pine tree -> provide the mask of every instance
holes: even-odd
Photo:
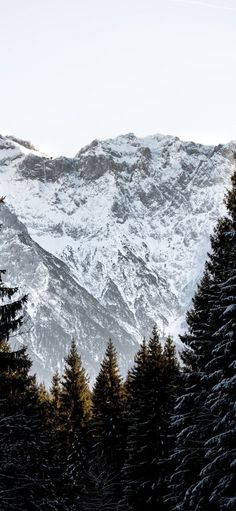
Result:
[[[49,470],[50,463],[50,441],[46,427],[45,429],[44,413],[41,403],[42,393],[36,384],[35,377],[30,374],[31,362],[27,354],[26,347],[22,347],[16,351],[11,351],[10,340],[11,334],[21,326],[24,318],[24,306],[27,300],[26,295],[14,299],[18,294],[18,288],[4,285],[2,277],[6,270],[0,270],[0,297],[2,301],[0,308],[0,503],[1,511],[22,511],[33,510],[44,511],[57,510],[56,500]]]
[[[119,371],[116,351],[111,340],[109,340],[104,359],[101,365],[101,368],[96,380],[92,396],[92,409],[93,417],[92,421],[93,441],[99,454],[109,466],[114,468],[114,471],[120,468],[122,462],[123,428],[124,392],[122,381]]]
[[[160,477],[159,478],[157,490],[158,495],[158,499],[162,504],[163,509],[169,510],[169,507],[166,501],[166,495],[168,491],[168,486],[173,468],[170,460],[170,456],[173,451],[175,443],[175,436],[172,430],[171,423],[171,419],[173,415],[175,403],[178,396],[179,388],[179,383],[180,369],[177,357],[175,345],[172,338],[168,336],[165,342],[163,352],[163,363],[162,386],[162,396],[163,404],[162,411],[164,418],[162,431],[163,445],[163,454],[160,461],[159,466]]]
[[[189,497],[192,488],[197,483],[200,471],[204,464],[205,449],[204,444],[206,436],[206,414],[202,407],[208,387],[202,384],[202,377],[205,373],[205,367],[211,357],[212,335],[213,330],[211,318],[211,307],[215,300],[214,289],[209,271],[206,270],[193,301],[193,307],[187,315],[189,330],[181,339],[186,346],[181,355],[184,366],[180,379],[180,394],[177,400],[173,422],[173,433],[176,437],[176,444],[171,461],[173,469],[173,474],[170,479],[170,486],[171,490],[167,501],[171,509],[190,511],[192,509]]]
[[[44,424],[44,414],[40,402],[38,390],[34,377],[29,375],[31,363],[26,353],[26,348],[10,353],[15,363],[5,373],[1,373],[1,389],[0,422],[1,426],[0,447],[1,451],[0,464],[1,476],[0,480],[1,496],[1,509],[4,511],[9,509],[23,511],[34,508],[43,511],[56,509],[54,491],[50,476],[50,440]]]
[[[207,262],[205,275],[195,297],[191,313],[187,317],[190,332],[183,338],[189,349],[184,350],[183,358],[186,368],[182,375],[182,391],[176,406],[176,414],[174,420],[177,442],[172,459],[176,460],[175,472],[172,478],[172,510],[193,510],[220,511],[233,509],[235,504],[235,494],[234,489],[235,481],[234,470],[235,448],[235,419],[233,393],[235,392],[234,380],[235,348],[235,262],[235,174],[233,180],[233,190],[229,193],[227,203],[229,216],[219,220],[211,241],[212,251]]]
[[[95,383],[92,395],[92,406],[91,441],[92,446],[89,467],[87,475],[87,480],[88,486],[84,501],[85,502],[89,501],[92,509],[102,505],[101,509],[114,509],[120,493],[120,489],[119,472],[123,463],[125,435],[124,430],[125,426],[124,421],[124,389],[119,371],[116,351],[111,340],[109,340],[106,352],[98,375]]]
[[[24,315],[23,311],[24,305],[27,301],[26,295],[16,299],[13,298],[18,292],[18,288],[4,285],[2,277],[6,272],[0,269],[0,295],[2,302],[0,306],[0,434],[0,481],[1,509],[25,509],[25,484],[33,492],[36,486],[36,481],[34,477],[36,466],[30,475],[30,461],[27,441],[31,438],[32,429],[31,412],[32,398],[37,394],[33,392],[33,378],[28,375],[31,364],[27,356],[25,348],[12,352],[9,342],[10,335],[22,325]],[[0,203],[5,202],[2,197]]]
[[[174,385],[173,381],[176,375],[178,365],[171,339],[167,341],[163,352],[155,326],[147,347],[144,341],[135,359],[135,364],[129,375],[128,390],[128,421],[127,456],[123,471],[124,489],[123,506],[128,509],[138,511],[144,509],[149,511],[157,509],[166,509],[162,496],[164,492],[165,476],[167,468],[166,460],[169,441],[167,437],[168,431],[168,423],[172,406],[171,401]]]
[[[213,278],[219,282],[220,292],[213,309],[214,313],[219,319],[214,332],[214,343],[212,347],[211,358],[206,367],[205,379],[210,382],[211,387],[204,404],[206,409],[211,410],[212,418],[205,443],[206,454],[205,464],[201,471],[198,483],[192,492],[194,503],[200,501],[203,510],[208,506],[217,511],[230,511],[236,508],[236,474],[235,470],[236,448],[236,419],[235,406],[236,384],[236,246],[236,171],[232,178],[232,189],[228,194],[226,201],[229,216],[223,219],[219,223],[217,236],[212,241],[213,252],[209,262]]]
[[[65,497],[67,507],[72,511],[77,504],[76,503],[84,489],[84,474],[86,470],[87,436],[88,430],[88,426],[91,416],[91,398],[88,383],[88,379],[77,350],[75,341],[72,341],[70,350],[68,355],[65,359],[65,365],[64,372],[62,376],[59,404],[60,418],[59,422],[60,454],[60,461],[62,478],[61,481],[61,489],[62,493]],[[54,379],[54,391],[56,391]],[[54,399],[57,397],[54,392]]]
[[[29,366],[23,355],[22,351],[15,352],[11,352],[9,342],[10,333],[14,331],[22,324],[23,313],[22,315],[23,306],[27,299],[26,295],[20,299],[13,301],[13,297],[17,292],[19,288],[13,288],[3,285],[2,276],[6,270],[0,270],[0,292],[2,303],[0,306],[0,433],[0,448],[1,452],[0,461],[0,470],[1,474],[0,481],[0,487],[2,506],[3,511],[10,506],[11,499],[17,501],[17,495],[14,491],[15,481],[13,483],[11,472],[15,470],[17,463],[13,464],[11,460],[15,457],[14,452],[16,448],[15,444],[11,440],[9,432],[14,431],[16,420],[16,405],[14,401],[21,387],[20,378],[20,374],[24,369],[28,370]]]
[[[75,341],[72,341],[70,351],[68,355],[65,359],[65,366],[64,373],[62,377],[60,399],[60,405],[61,428],[64,438],[63,440],[67,448],[71,448],[74,438],[76,432],[82,433],[86,427],[90,419],[91,413],[91,400],[87,376],[82,364],[81,359],[77,351],[76,345]]]
[[[145,434],[145,424],[143,432],[143,419],[145,418],[147,402],[146,401],[146,386],[145,384],[147,368],[148,349],[145,339],[144,339],[135,357],[134,365],[130,370],[126,382],[126,408],[125,413],[127,436],[126,445],[125,460],[121,475],[123,490],[123,495],[120,504],[120,509],[136,509],[135,502],[139,502],[138,490],[142,483],[143,479],[142,460],[140,457],[140,440]],[[141,509],[142,503],[139,504]]]

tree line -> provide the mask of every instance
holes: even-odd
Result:
[[[233,174],[231,188],[226,197],[227,215],[218,222],[211,240],[211,252],[206,263],[203,277],[197,288],[191,308],[187,315],[187,331],[181,338],[185,346],[178,360],[172,338],[168,337],[162,346],[156,327],[147,341],[143,341],[125,380],[120,375],[115,347],[110,339],[93,390],[89,389],[89,383],[74,341],[66,358],[63,374],[55,372],[49,392],[30,373],[31,364],[25,347],[13,352],[10,346],[9,337],[22,323],[26,295],[14,300],[19,290],[3,285],[4,270],[0,272],[0,294],[3,302],[0,308],[0,510],[5,511],[157,511],[234,511],[236,507],[236,429],[235,413],[236,365],[236,173]]]

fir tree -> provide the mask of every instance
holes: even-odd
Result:
[[[171,492],[167,500],[171,509],[192,510],[189,497],[191,489],[197,483],[200,471],[204,464],[205,449],[204,444],[206,436],[206,414],[202,407],[208,386],[202,384],[202,377],[205,373],[205,368],[211,356],[212,337],[211,306],[215,298],[211,276],[207,268],[193,300],[193,307],[187,315],[189,330],[181,339],[186,347],[180,356],[185,364],[180,379],[180,394],[177,400],[173,422],[173,433],[176,437],[176,444],[171,461],[173,468],[173,474],[170,479]]]
[[[236,448],[236,420],[235,405],[236,383],[236,262],[236,171],[232,178],[232,189],[228,194],[226,201],[229,216],[221,220],[218,227],[217,235],[212,241],[213,252],[211,256],[209,265],[214,279],[218,281],[220,290],[219,296],[214,305],[213,312],[219,319],[214,332],[214,343],[212,347],[211,358],[206,367],[205,380],[209,381],[211,385],[210,391],[206,397],[204,406],[211,411],[212,418],[205,443],[206,454],[204,466],[201,470],[198,483],[192,492],[192,497],[195,504],[200,501],[202,509],[208,509],[208,506],[217,511],[229,511],[234,509],[236,505],[236,475],[235,470]]]
[[[29,375],[31,364],[24,348],[15,352],[9,352],[13,363],[9,364],[6,372],[1,372],[1,381],[0,422],[1,426],[0,447],[1,451],[0,462],[1,478],[0,476],[1,506],[2,511],[13,509],[23,511],[34,508],[43,511],[56,509],[56,501],[50,473],[50,440],[44,422],[44,414],[40,402],[38,390],[34,377]]]
[[[119,472],[123,463],[125,435],[124,430],[125,426],[124,421],[124,390],[121,377],[119,371],[116,351],[111,340],[109,340],[105,356],[95,383],[92,396],[92,408],[91,439],[92,447],[88,472],[87,477],[88,486],[85,501],[89,500],[91,505],[95,507],[102,505],[101,509],[114,509],[120,494],[120,489]],[[93,494],[93,502],[91,497]]]
[[[128,386],[128,405],[127,409],[128,419],[127,456],[123,471],[124,491],[123,504],[125,508],[135,511],[161,509],[166,509],[162,497],[164,490],[166,465],[164,461],[167,455],[168,445],[167,435],[168,429],[168,422],[171,410],[171,399],[173,392],[173,379],[175,378],[178,364],[175,355],[175,351],[170,338],[167,342],[163,353],[156,327],[154,328],[147,347],[144,341],[135,359],[135,366],[130,372]],[[169,375],[167,366],[170,370]]]
[[[72,341],[70,351],[68,355],[65,359],[65,366],[64,373],[62,377],[60,399],[59,407],[60,405],[61,428],[64,438],[65,444],[69,449],[72,445],[76,431],[82,434],[90,419],[91,413],[91,400],[87,376],[82,365],[81,359],[77,351],[76,345],[75,341]]]
[[[184,351],[185,370],[182,377],[182,393],[177,403],[174,423],[176,428],[177,442],[173,457],[176,463],[174,476],[172,478],[172,509],[219,511],[234,509],[235,501],[235,479],[234,470],[235,448],[235,420],[233,394],[235,390],[234,380],[235,376],[235,263],[235,174],[233,180],[233,188],[228,197],[227,204],[229,215],[219,221],[211,240],[212,250],[206,266],[206,272],[194,300],[194,308],[188,316],[189,332],[183,339],[190,349]]]
[[[0,297],[2,301],[0,308],[0,487],[1,511],[15,510],[20,511],[34,509],[41,511],[56,509],[54,497],[48,468],[50,456],[49,451],[49,444],[44,426],[44,419],[39,397],[39,391],[36,385],[34,377],[29,374],[31,363],[24,347],[15,351],[11,351],[10,340],[11,334],[17,331],[22,324],[24,317],[24,306],[27,300],[27,295],[19,296],[17,287],[11,287],[4,284],[2,278],[6,270],[0,270]],[[1,204],[4,199],[0,199]]]
[[[141,500],[139,509],[138,506],[140,499],[140,493],[144,479],[143,460],[143,446],[140,445],[145,439],[146,428],[144,422],[146,416],[148,403],[147,404],[146,381],[148,350],[145,340],[144,340],[135,358],[134,367],[130,370],[127,385],[127,396],[126,415],[128,423],[128,429],[126,449],[126,457],[122,473],[123,487],[123,497],[121,503],[121,508],[135,510],[141,509],[144,504]]]
[[[110,467],[114,467],[114,470],[119,469],[122,463],[123,427],[124,395],[124,390],[121,377],[119,371],[116,351],[111,340],[109,340],[104,359],[101,365],[101,368],[96,380],[92,396],[92,409],[93,417],[92,421],[93,441],[96,450],[99,454]]]
[[[61,486],[62,492],[66,497],[66,504],[71,511],[77,505],[76,503],[84,489],[84,474],[86,470],[87,434],[88,426],[91,415],[91,399],[87,376],[82,364],[81,359],[77,351],[75,341],[72,341],[70,350],[68,355],[65,359],[65,368],[62,377],[59,405],[60,415],[59,426],[60,448],[60,461],[63,480]],[[56,391],[55,384],[56,383],[54,378],[54,391]],[[54,392],[54,399],[57,397]]]
[[[172,338],[168,336],[165,342],[163,352],[163,363],[162,386],[162,394],[163,406],[162,411],[164,419],[162,431],[163,445],[163,454],[160,460],[159,467],[160,476],[159,478],[157,490],[158,496],[158,500],[164,509],[168,510],[170,508],[165,501],[167,491],[173,467],[170,461],[170,456],[173,450],[175,443],[175,436],[172,430],[171,423],[171,419],[173,415],[175,403],[179,392],[179,382],[180,370],[177,358],[175,345]]]

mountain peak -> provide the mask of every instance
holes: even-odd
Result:
[[[229,182],[234,144],[208,146],[182,141],[175,137],[158,134],[142,138],[128,134],[102,141],[96,140],[78,152],[75,159],[62,157],[53,159],[27,148],[7,138],[0,146],[0,168],[1,174],[0,195],[6,195],[9,207],[27,228],[31,241],[32,253],[26,245],[18,247],[15,235],[4,249],[17,253],[27,271],[21,274],[22,283],[30,291],[29,314],[36,323],[29,342],[36,361],[41,356],[49,374],[52,367],[61,364],[69,338],[76,335],[83,359],[92,375],[100,360],[108,337],[112,337],[120,352],[120,361],[124,370],[127,366],[128,360],[143,335],[147,335],[155,322],[161,333],[173,333],[178,343],[178,334],[184,327],[184,317],[203,269],[206,256],[210,246],[209,237],[219,216],[224,212],[223,197]],[[35,288],[31,285],[30,264],[37,266]],[[74,293],[80,312],[72,299]],[[10,267],[14,277],[14,264]]]

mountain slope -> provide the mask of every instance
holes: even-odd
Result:
[[[104,315],[110,317],[104,332],[105,342],[110,333],[116,343],[123,337],[123,342],[119,349],[124,357],[127,350],[143,335],[148,333],[155,321],[162,332],[178,334],[197,281],[201,274],[209,245],[209,237],[218,216],[224,212],[223,198],[231,171],[232,150],[236,147],[234,143],[216,147],[184,142],[174,137],[158,135],[141,139],[130,134],[111,140],[94,142],[80,151],[75,158],[49,158],[21,141],[7,137],[0,138],[0,193],[7,196],[7,203],[11,209],[26,226],[32,239],[47,252],[47,267],[56,255],[66,275],[65,286],[66,291],[68,276],[93,300],[98,324],[104,326]],[[86,344],[91,345],[91,357],[87,359],[89,367],[97,356],[96,339],[91,339],[91,329],[83,333],[89,308],[87,298],[84,307],[84,317],[75,327],[79,337],[83,336],[82,348],[86,359]],[[32,334],[31,345],[37,345],[38,353],[50,354],[57,349],[51,327],[49,348],[40,331]],[[59,313],[56,322],[60,330],[62,321]],[[63,303],[63,307],[72,299],[70,294]],[[22,275],[22,282],[28,284],[29,278]],[[64,345],[61,333],[59,344]],[[68,336],[72,336],[72,330],[68,330]],[[53,289],[48,294],[53,297]]]
[[[15,285],[19,285],[19,292],[29,294],[29,300],[25,322],[19,334],[12,338],[13,345],[20,343],[27,343],[31,357],[34,361],[34,369],[43,381],[49,383],[53,369],[62,368],[63,358],[68,350],[72,337],[77,340],[81,355],[92,378],[96,375],[101,357],[106,347],[106,341],[110,335],[115,336],[117,345],[120,355],[120,361],[123,371],[127,366],[127,362],[133,355],[137,346],[132,338],[115,320],[98,301],[83,288],[78,283],[73,277],[68,267],[63,262],[47,252],[31,239],[26,228],[5,205],[0,207],[0,221],[1,225],[0,238],[0,247],[1,267],[8,270],[6,277]],[[124,337],[126,342],[124,354]]]

